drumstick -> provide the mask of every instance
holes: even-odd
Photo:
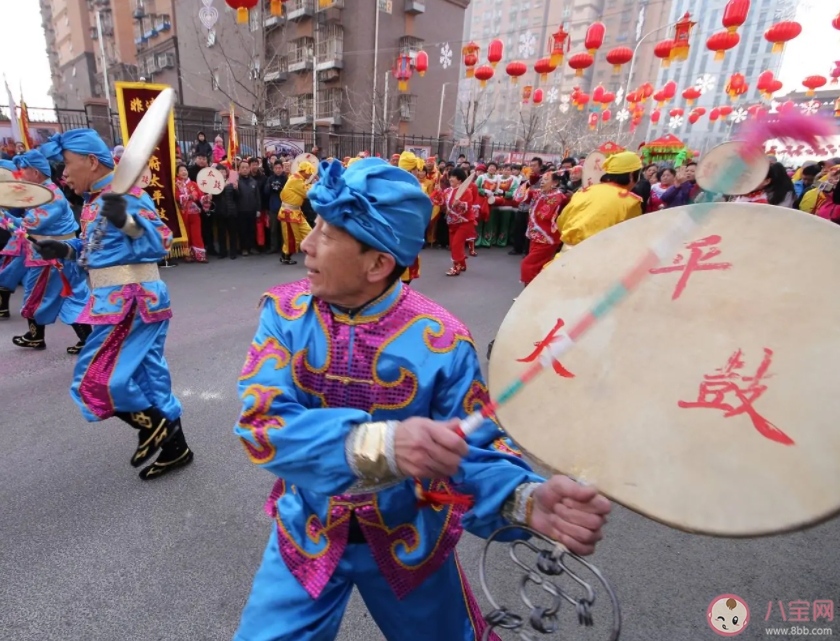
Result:
[[[498,407],[506,403],[521,391],[523,387],[570,349],[588,331],[609,313],[644,281],[650,270],[656,267],[664,259],[672,257],[688,233],[698,227],[715,207],[714,203],[703,203],[686,207],[673,227],[657,242],[647,249],[639,261],[598,300],[595,305],[571,326],[567,333],[558,333],[538,359],[498,396],[478,411],[474,412],[461,421],[456,431],[463,439],[478,429],[486,419],[492,417]],[[833,123],[813,116],[806,118],[792,112],[773,121],[754,126],[746,141],[738,147],[738,157],[732,159],[719,168],[714,181],[720,193],[725,193],[745,170],[750,160],[758,154],[763,154],[765,140],[775,138],[788,138],[810,140],[833,133]]]

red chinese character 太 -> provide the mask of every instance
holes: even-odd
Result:
[[[827,621],[832,621],[834,617],[833,614],[833,608],[834,604],[833,601],[827,600],[818,600],[813,602],[813,620],[815,623],[819,617]]]
[[[556,335],[564,325],[563,319],[558,319],[556,324],[549,334],[541,341],[535,343],[536,349],[528,357],[521,359],[517,359],[518,362],[529,363],[534,362],[546,348],[550,346]],[[574,375],[563,367],[559,360],[553,359],[552,365],[555,372],[562,377],[573,378]]]
[[[661,274],[675,272],[683,272],[672,295],[672,300],[677,300],[685,289],[692,273],[696,271],[717,270],[727,270],[733,265],[727,262],[709,263],[704,262],[720,255],[722,251],[714,246],[706,252],[704,248],[713,246],[721,241],[721,236],[713,235],[687,244],[686,247],[691,251],[686,263],[681,264],[684,259],[683,254],[677,254],[672,266],[650,269],[650,274]]]
[[[790,621],[795,622],[810,622],[810,608],[811,606],[810,602],[804,601],[794,601],[789,603],[789,612],[791,615]]]
[[[781,601],[779,599],[779,606],[782,616],[783,621],[787,621],[784,609]],[[765,620],[766,621],[768,620],[772,609],[772,601],[768,601],[768,608]]]
[[[741,349],[737,350],[729,359],[725,367],[716,369],[719,374],[705,375],[699,389],[697,402],[679,401],[678,406],[682,408],[703,408],[724,410],[724,418],[745,414],[750,417],[756,430],[765,438],[786,445],[793,445],[794,441],[783,432],[759,414],[753,405],[767,389],[766,385],[761,383],[763,379],[769,377],[768,372],[774,351],[764,348],[764,359],[753,377],[743,376],[736,371],[744,367]],[[732,394],[739,405],[727,403],[725,399],[728,394]],[[748,385],[742,387],[738,384],[739,380]]]

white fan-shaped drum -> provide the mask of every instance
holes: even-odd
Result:
[[[196,182],[199,189],[204,193],[212,195],[219,195],[224,189],[226,182],[225,178],[221,171],[213,167],[205,167],[199,171],[196,178]]]
[[[16,180],[13,171],[0,167],[0,182],[11,181]]]
[[[605,171],[602,166],[608,157],[603,153],[598,151],[594,151],[586,156],[583,164],[582,187],[588,187],[600,183]]]
[[[54,195],[52,191],[43,185],[22,181],[15,181],[0,181],[0,207],[9,208],[25,208],[39,207],[49,203],[54,199]]]
[[[713,192],[718,192],[721,188],[721,183],[726,184],[725,195],[745,195],[757,190],[761,184],[767,177],[770,165],[770,159],[760,150],[755,150],[749,157],[749,163],[732,163],[740,159],[739,150],[742,150],[744,143],[736,141],[730,141],[719,145],[713,148],[706,154],[701,159],[696,170],[696,182],[702,189]],[[733,174],[731,169],[734,165],[739,170]]]
[[[807,214],[768,205],[728,204],[716,206],[701,229],[690,236],[681,251],[651,272],[634,293],[595,326],[552,368],[546,369],[496,414],[517,444],[548,467],[594,484],[609,497],[647,516],[681,529],[726,536],[758,535],[802,527],[840,512],[840,398],[836,383],[840,352],[840,298],[833,293],[840,268],[840,227]],[[506,317],[495,342],[490,367],[491,392],[494,399],[534,361],[546,339],[573,324],[635,265],[642,253],[672,228],[681,208],[641,216],[604,231],[559,257],[523,291]]]

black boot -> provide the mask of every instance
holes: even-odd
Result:
[[[9,303],[10,299],[11,291],[5,290],[0,289],[0,320],[8,320],[10,317]]]
[[[293,260],[290,254],[281,253],[281,257],[280,261],[282,264],[289,265],[293,265],[297,264],[297,261]]]
[[[24,336],[13,336],[13,343],[18,346],[39,350],[46,349],[45,338],[45,326],[37,324],[32,320],[28,318],[29,331]]]
[[[80,353],[92,331],[91,325],[87,324],[74,323],[72,326],[79,340],[76,345],[67,348],[67,354],[76,355]]]
[[[149,480],[161,477],[178,469],[187,466],[193,461],[194,455],[187,445],[181,426],[180,418],[171,423],[173,432],[171,438],[165,442],[157,459],[152,465],[142,470],[139,474],[140,480]]]
[[[151,407],[145,410],[133,413],[117,412],[116,416],[139,431],[138,440],[138,445],[130,462],[133,467],[139,467],[155,456],[161,448],[173,435],[175,423],[169,421],[157,408]]]

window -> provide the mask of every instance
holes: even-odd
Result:
[[[542,23],[542,18],[538,16],[536,16],[532,18],[532,25],[534,26],[538,26]]]

